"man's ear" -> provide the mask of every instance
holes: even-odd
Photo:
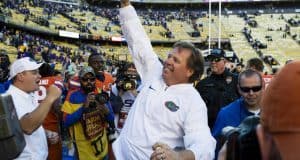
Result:
[[[194,74],[194,70],[192,69],[188,69],[186,73],[186,76],[189,77],[190,77]]]
[[[24,79],[24,74],[22,73],[18,73],[16,76],[16,80],[21,81],[25,80]]]
[[[240,88],[238,83],[237,86],[238,92],[241,96],[243,93]]]

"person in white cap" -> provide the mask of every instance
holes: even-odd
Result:
[[[61,91],[58,87],[53,85],[48,88],[46,97],[38,106],[37,100],[34,96],[34,91],[37,91],[39,88],[39,82],[41,77],[38,70],[41,65],[42,64],[38,64],[33,60],[28,57],[16,60],[11,66],[10,69],[10,75],[9,79],[13,81],[8,90],[7,93],[11,94],[18,116],[22,130],[23,130],[26,143],[26,145],[23,151],[16,159],[46,160],[48,154],[47,141],[44,129],[41,125],[48,113],[52,105],[61,95]]]

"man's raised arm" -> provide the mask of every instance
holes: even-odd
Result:
[[[120,19],[121,26],[123,34],[127,42],[129,50],[133,58],[136,68],[141,77],[143,85],[144,84],[152,80],[153,77],[161,76],[162,66],[158,60],[158,56],[154,52],[150,40],[145,31],[135,10],[130,4],[130,0],[121,0]]]

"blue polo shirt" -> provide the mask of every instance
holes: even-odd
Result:
[[[241,97],[228,105],[222,108],[219,112],[215,123],[212,131],[212,135],[216,138],[221,134],[223,128],[228,126],[237,127],[245,118],[254,114],[250,112],[246,109],[244,99]]]

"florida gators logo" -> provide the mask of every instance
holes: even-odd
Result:
[[[174,102],[170,101],[166,101],[168,102],[165,102],[165,105],[170,111],[175,112],[179,109],[179,105],[178,107]]]

